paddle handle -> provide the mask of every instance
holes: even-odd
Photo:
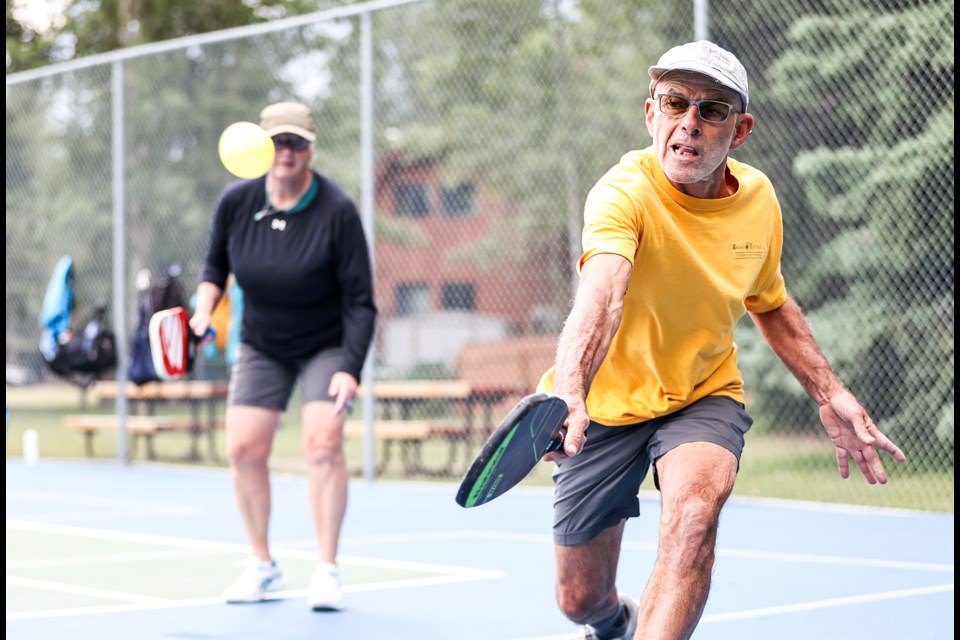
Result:
[[[548,442],[541,455],[562,450],[565,437],[567,430],[563,427],[560,426]]]

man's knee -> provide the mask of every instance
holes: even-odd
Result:
[[[688,496],[663,511],[661,521],[659,555],[675,563],[695,566],[705,562],[710,563],[713,556],[717,533],[720,509],[722,505],[719,501],[698,496]]]
[[[567,580],[559,581],[557,587],[557,599],[560,610],[570,620],[578,624],[588,624],[609,616],[612,610],[610,595],[614,590],[602,580],[598,580],[587,582],[592,576],[584,575],[576,580]]]
[[[590,541],[577,545],[557,545],[555,549],[557,561],[557,599],[560,610],[571,620],[579,624],[589,624],[609,617],[616,611],[617,599],[615,580],[624,525],[623,521],[604,530]]]

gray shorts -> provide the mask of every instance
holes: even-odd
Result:
[[[554,516],[554,541],[562,546],[586,543],[607,528],[627,518],[640,516],[638,490],[654,462],[654,480],[658,489],[655,462],[658,458],[679,445],[692,442],[712,442],[732,451],[739,461],[744,445],[744,435],[753,423],[741,403],[724,396],[708,396],[675,413],[633,425],[611,427],[592,422],[588,427],[586,444],[579,455],[557,462],[553,477],[555,485]]]
[[[310,357],[294,361],[277,360],[244,343],[239,346],[237,361],[231,368],[228,396],[228,405],[256,406],[285,412],[298,376],[300,380],[303,402],[318,401],[334,402],[336,398],[327,394],[333,374],[339,370],[342,363],[342,348],[338,347],[322,350]]]

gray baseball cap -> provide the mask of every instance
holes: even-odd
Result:
[[[688,71],[706,75],[721,84],[737,92],[742,97],[744,113],[748,104],[748,83],[746,70],[735,55],[713,43],[705,40],[700,40],[671,48],[663,54],[657,63],[649,68],[648,72],[652,80],[650,88],[652,98],[655,85],[665,73],[672,71]]]

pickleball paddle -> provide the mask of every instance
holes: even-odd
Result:
[[[192,370],[199,344],[204,340],[215,335],[214,329],[209,329],[202,339],[189,328],[187,310],[179,306],[155,312],[149,322],[148,329],[151,357],[157,377],[161,380],[173,380],[183,377]]]
[[[569,412],[566,404],[560,397],[547,393],[540,393],[527,396],[520,400],[490,436],[477,457],[464,475],[456,497],[457,504],[465,508],[472,508],[486,503],[500,496],[523,480],[546,453],[561,450],[566,429],[562,428]]]

